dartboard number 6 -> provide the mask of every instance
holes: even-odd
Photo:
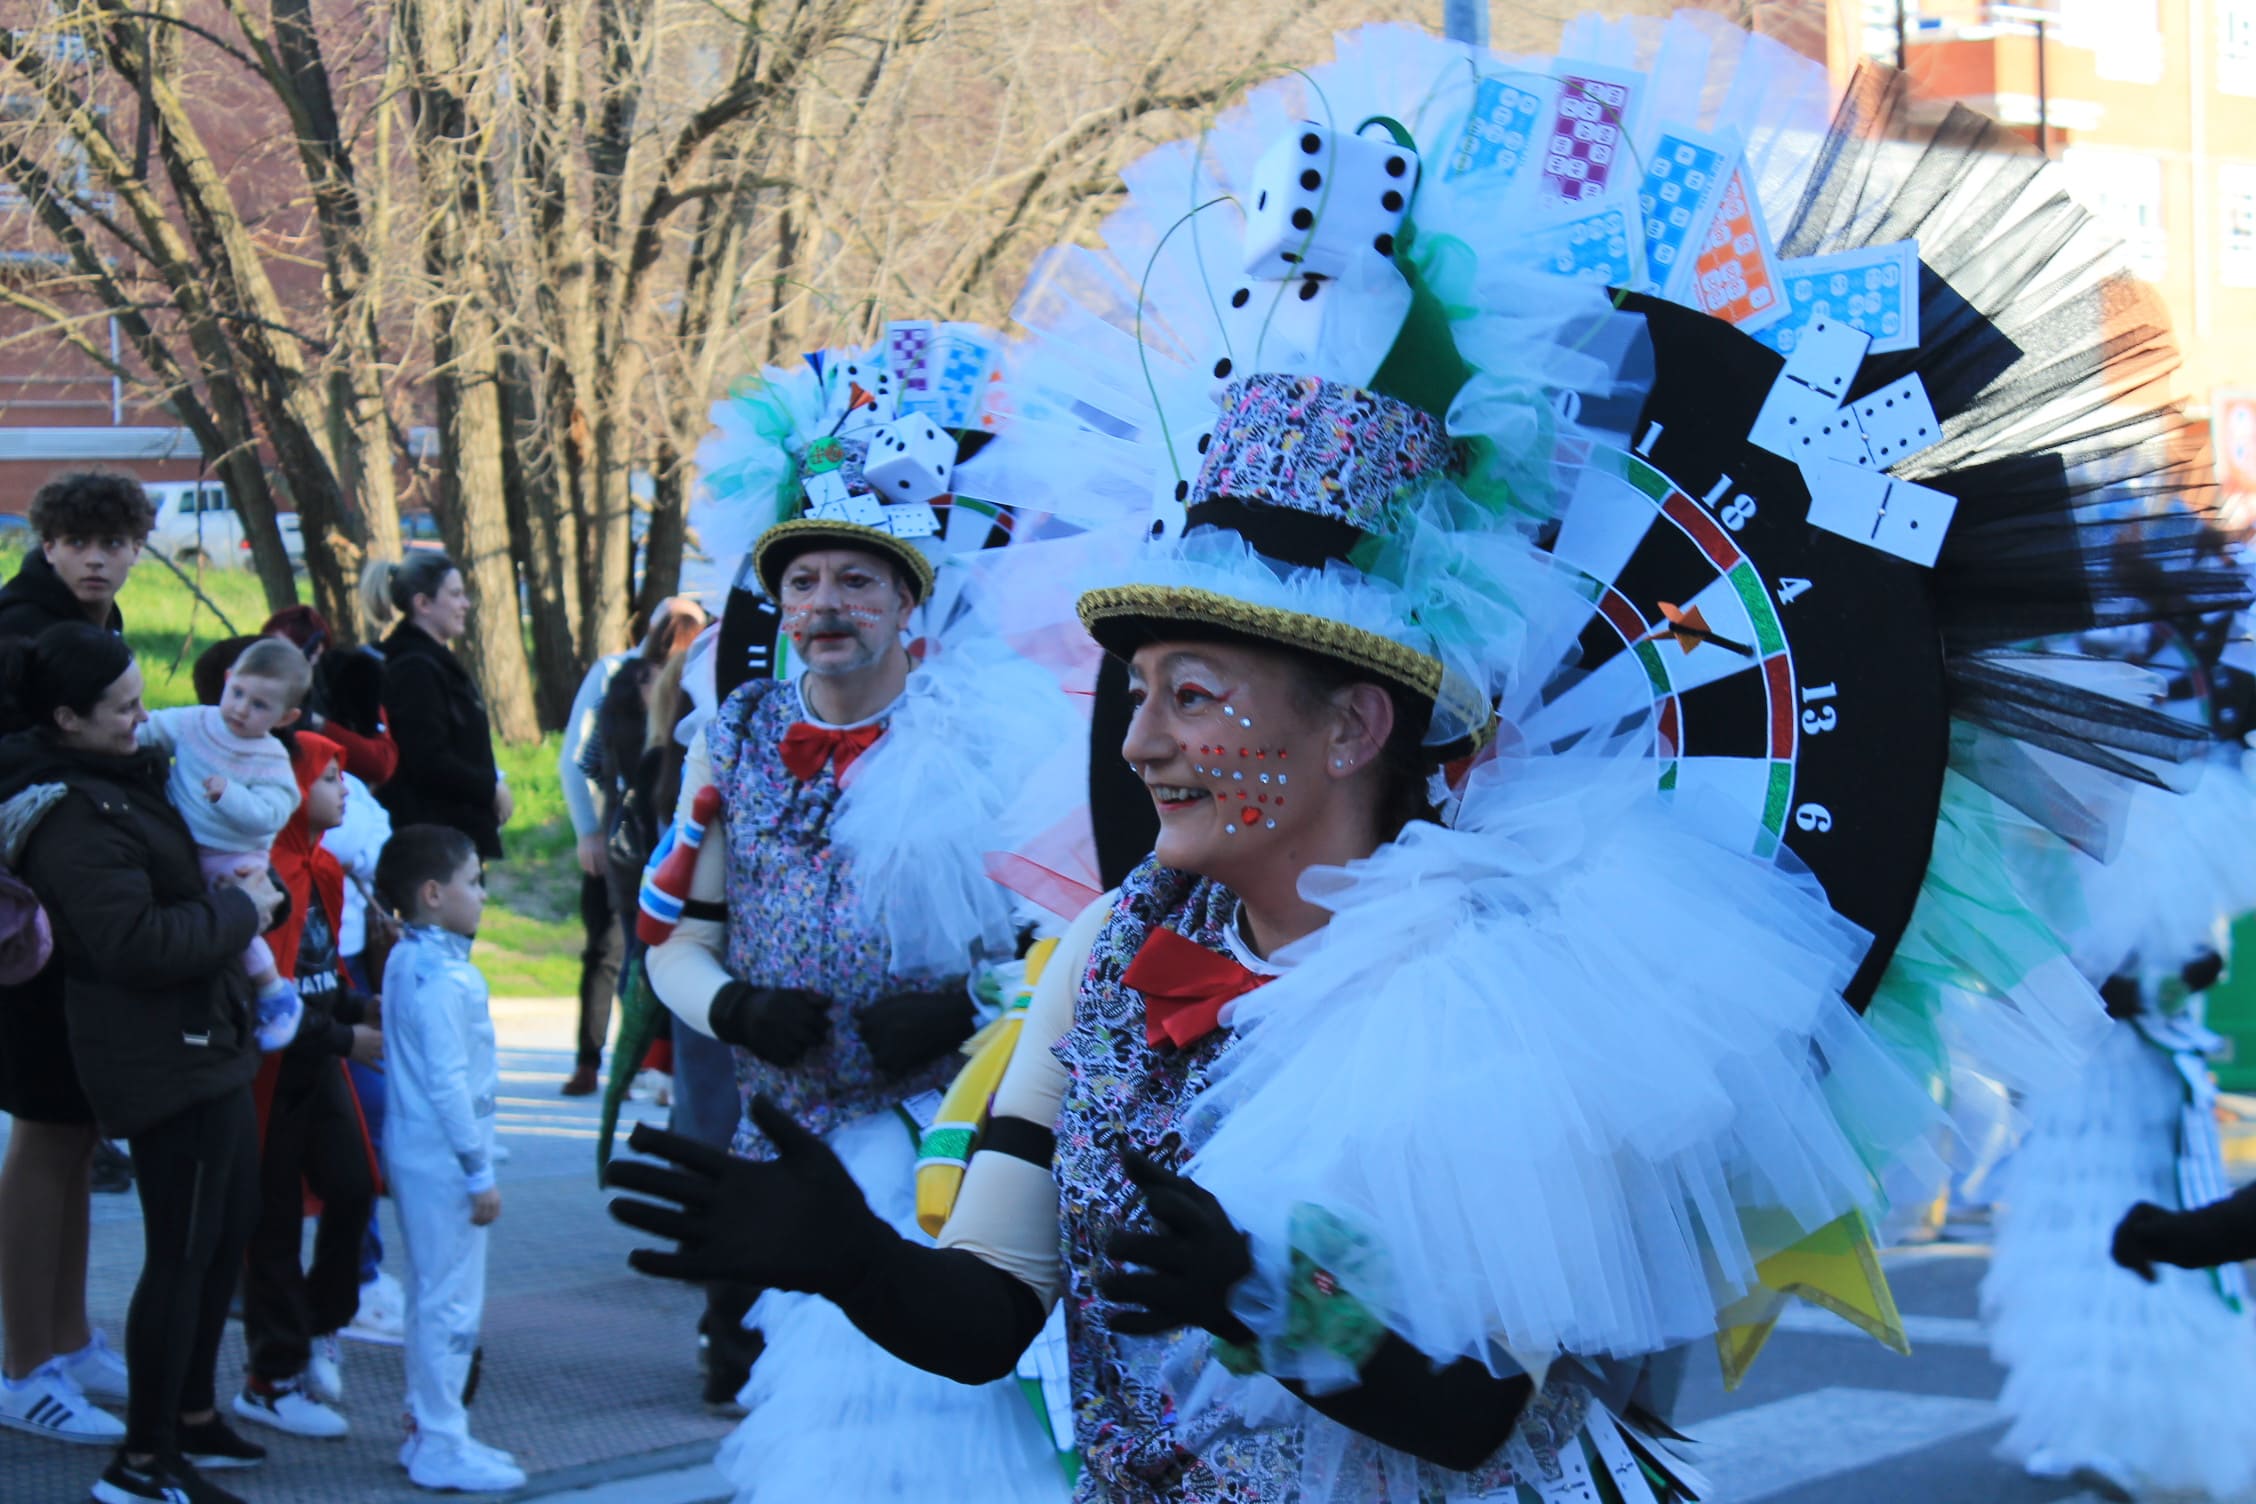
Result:
[[[1833,818],[1827,806],[1807,801],[1796,808],[1794,817],[1797,827],[1804,832],[1823,833],[1832,830]]]

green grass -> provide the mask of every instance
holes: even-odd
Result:
[[[508,857],[489,872],[490,902],[478,945],[477,957],[496,996],[572,996],[577,992],[581,939],[575,842],[563,804],[557,768],[559,737],[552,733],[535,746],[517,747],[496,743],[497,762],[508,777],[517,806],[503,837]],[[146,704],[156,709],[195,703],[191,667],[200,653],[229,636],[255,632],[270,613],[257,578],[250,570],[210,569],[189,572],[211,604],[200,602],[182,581],[155,559],[143,557],[118,597],[129,641],[143,668]],[[0,577],[12,577],[21,561],[21,547],[0,547]]]

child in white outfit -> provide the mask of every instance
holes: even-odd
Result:
[[[405,1351],[410,1432],[399,1456],[414,1484],[434,1490],[493,1491],[522,1487],[526,1477],[510,1455],[469,1437],[466,1406],[475,1371],[484,1292],[487,1229],[501,1214],[493,1164],[498,1069],[486,982],[468,956],[484,903],[482,869],[473,841],[457,830],[428,824],[407,826],[387,841],[377,867],[378,898],[408,926],[387,961],[382,987],[388,1098],[383,1143],[385,1171],[407,1256]]]
[[[220,704],[154,711],[138,733],[141,744],[166,746],[173,756],[166,792],[197,843],[205,877],[216,885],[243,870],[267,871],[271,848],[300,803],[288,748],[271,733],[294,722],[311,683],[310,664],[294,645],[277,637],[252,643],[229,671]],[[294,986],[280,975],[265,940],[254,937],[242,957],[257,998],[258,1040],[262,1050],[279,1050],[293,1039],[303,1010]]]

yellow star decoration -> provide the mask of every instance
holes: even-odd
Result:
[[[1912,1351],[1902,1321],[1877,1255],[1876,1245],[1860,1213],[1851,1213],[1757,1264],[1759,1288],[1724,1312],[1716,1340],[1727,1389],[1735,1389],[1753,1365],[1790,1297],[1796,1296],[1835,1314],[1902,1355]]]

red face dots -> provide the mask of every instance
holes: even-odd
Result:
[[[1287,805],[1290,761],[1288,748],[1259,741],[1252,717],[1240,714],[1235,704],[1227,699],[1222,706],[1222,723],[1208,735],[1221,738],[1184,746],[1197,773],[1220,805],[1226,835],[1274,832]]]

